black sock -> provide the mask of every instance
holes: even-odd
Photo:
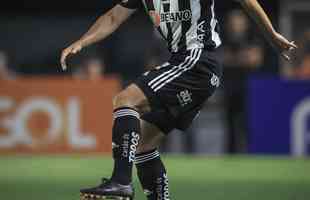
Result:
[[[131,182],[132,176],[132,168],[135,157],[136,148],[138,144],[140,131],[140,117],[138,112],[131,108],[125,107],[124,108],[120,108],[114,111],[114,121],[112,137],[112,143],[114,163],[114,168],[111,179],[121,184],[127,185]]]
[[[136,156],[135,164],[137,168],[137,171],[140,182],[146,195],[148,200],[169,200],[169,196],[168,179],[166,170],[160,158],[159,152],[156,150],[154,150],[149,152],[138,154]]]

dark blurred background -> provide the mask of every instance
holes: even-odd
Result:
[[[55,74],[60,73],[58,60],[61,50],[83,34],[96,18],[114,5],[114,1],[54,1],[40,2],[31,0],[26,2],[14,1],[10,1],[1,7],[1,25],[0,30],[1,44],[0,48],[7,53],[10,58],[12,69],[22,75],[37,74]],[[144,71],[144,67],[150,57],[154,55],[155,51],[166,51],[164,48],[157,50],[157,43],[153,42],[155,37],[151,23],[142,11],[141,11],[107,40],[89,48],[89,52],[97,54],[105,59],[107,73],[121,73],[124,78],[129,79],[134,78]],[[218,16],[223,24],[231,9],[239,9],[238,4],[233,1],[227,1],[221,0],[216,2]],[[277,1],[263,3],[276,25],[279,8]],[[268,58],[264,60],[269,66],[266,71],[274,72],[278,71],[276,66],[277,60],[276,56],[269,51]],[[131,52],[130,56],[125,56],[118,60],[120,55],[127,55]],[[69,60],[74,62],[74,59]]]

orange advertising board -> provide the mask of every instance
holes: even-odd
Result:
[[[6,81],[0,81],[0,154],[13,153],[95,153],[111,153],[112,107],[112,99],[120,89],[120,85],[118,79],[110,78],[95,81],[62,79],[47,78],[29,78]]]

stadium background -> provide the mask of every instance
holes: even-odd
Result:
[[[59,58],[61,50],[84,33],[98,16],[113,6],[114,1],[22,1],[13,0],[1,4],[0,11],[0,168],[0,191],[1,199],[79,199],[78,189],[86,185],[93,185],[100,177],[109,176],[112,165],[110,157],[111,99],[119,90],[144,71],[164,61],[168,56],[163,43],[159,41],[149,20],[140,12],[127,22],[114,34],[105,41],[86,49],[79,55],[69,59],[70,71],[63,73],[59,65]],[[310,4],[309,0],[281,1],[260,1],[272,19],[277,28],[290,38],[297,41],[299,49],[290,64],[283,62],[261,37],[256,28],[248,22],[235,1],[217,0],[217,14],[221,23],[224,45],[218,52],[224,66],[224,78],[222,86],[203,109],[200,117],[186,133],[172,132],[161,147],[170,175],[172,199],[233,199],[306,200],[310,198],[310,162],[308,158],[310,150],[310,43]],[[144,199],[140,188],[137,183],[138,199]]]

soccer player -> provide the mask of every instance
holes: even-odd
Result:
[[[114,163],[113,173],[110,179],[103,179],[102,184],[96,187],[80,190],[83,199],[107,198],[131,200],[134,196],[134,190],[132,184],[132,168],[134,163],[137,168],[138,176],[148,200],[170,200],[169,194],[167,173],[157,148],[162,138],[174,128],[182,130],[186,129],[194,119],[204,103],[213,93],[220,84],[221,74],[221,68],[215,57],[216,49],[220,46],[221,41],[218,31],[218,23],[214,10],[215,0],[121,0],[118,4],[99,18],[86,34],[63,51],[60,59],[64,71],[67,67],[65,61],[68,55],[77,53],[85,47],[104,39],[112,33],[138,9],[145,9],[165,41],[171,54],[171,58],[164,64],[144,74],[115,97],[113,102],[114,110],[114,123],[112,133],[112,143]],[[240,4],[253,19],[271,45],[286,59],[290,59],[289,53],[297,48],[294,42],[290,42],[275,30],[265,12],[256,0],[239,0]]]

